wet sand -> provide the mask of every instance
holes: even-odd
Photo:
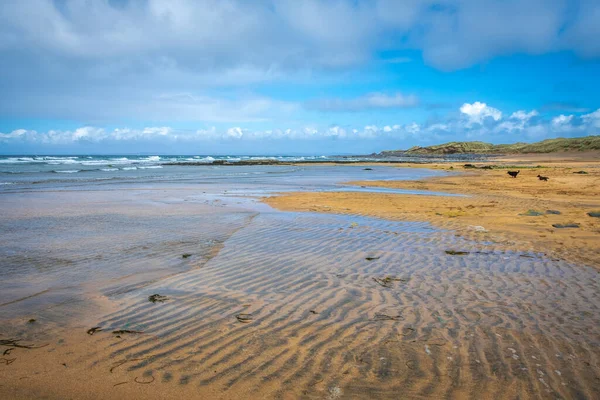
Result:
[[[542,251],[551,257],[564,259],[600,268],[600,218],[591,217],[587,213],[600,212],[600,156],[596,153],[576,154],[528,155],[493,159],[489,162],[472,164],[478,167],[495,165],[503,167],[498,169],[465,169],[463,163],[425,165],[421,164],[402,164],[401,167],[443,169],[454,174],[414,181],[354,181],[347,184],[355,186],[426,191],[468,195],[463,197],[452,197],[371,193],[319,193],[311,192],[287,193],[281,196],[266,198],[265,202],[279,209],[291,211],[306,211],[364,215],[411,221],[428,221],[437,226],[453,230],[468,239],[501,243],[512,249],[526,251]],[[579,228],[557,228],[552,225],[577,224]],[[521,171],[516,179],[507,174],[508,170]],[[538,180],[537,175],[548,176],[548,181]],[[577,174],[583,170],[588,174]]]
[[[0,366],[0,398],[36,398],[191,398],[214,399],[265,398],[283,399],[460,398],[484,399],[595,398],[599,392],[600,285],[595,267],[552,256],[532,243],[528,248],[462,235],[457,230],[416,218],[375,218],[345,209],[335,214],[318,203],[314,212],[282,212],[238,202],[236,197],[208,201],[190,187],[167,187],[148,190],[128,190],[33,193],[5,197],[2,210],[2,269],[13,268],[2,287],[0,350],[4,352]],[[164,303],[147,301],[153,293],[169,297]],[[352,193],[321,193],[332,198],[359,195]],[[14,347],[9,338],[37,348]],[[31,297],[14,300],[17,289]],[[381,193],[362,193],[379,201]],[[450,249],[469,253],[464,255],[446,254]],[[101,330],[87,334],[93,326]]]

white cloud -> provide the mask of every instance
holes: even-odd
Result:
[[[418,106],[418,98],[413,95],[405,95],[398,93],[390,95],[383,93],[370,93],[360,97],[347,99],[338,98],[313,100],[305,105],[309,109],[323,111],[333,111],[346,112],[379,109],[406,108]]]
[[[165,126],[159,127],[147,127],[139,129],[125,128],[107,129],[89,126],[67,131],[51,130],[44,132],[21,129],[6,133],[0,133],[0,143],[6,144],[69,145],[85,143],[136,142],[141,143],[191,143],[216,142],[233,143],[259,141],[264,144],[276,141],[295,141],[295,143],[324,140],[353,141],[369,141],[386,140],[390,143],[435,143],[454,140],[481,140],[497,142],[506,142],[539,139],[560,136],[578,136],[600,134],[600,109],[586,115],[561,115],[551,118],[544,118],[535,110],[529,112],[521,110],[514,112],[505,120],[500,117],[500,111],[481,103],[464,104],[460,111],[469,118],[449,118],[445,121],[422,124],[414,122],[406,124],[368,125],[361,128],[336,125],[321,127],[318,124],[292,128],[268,129],[251,129],[241,126],[225,128],[212,127],[194,130],[183,130]],[[473,118],[479,121],[487,117],[486,124],[473,123]],[[290,144],[292,151],[296,144]]]
[[[592,127],[600,129],[600,109],[597,110],[593,112],[582,116],[582,120],[588,125],[592,126]]]
[[[533,111],[528,112],[521,110],[520,110],[511,114],[510,119],[514,119],[522,121],[527,121],[534,117],[538,116],[540,114],[535,110],[531,110]]]
[[[557,116],[552,119],[552,125],[556,127],[564,126],[565,125],[569,125],[573,119],[573,115],[566,116],[561,114],[562,115]]]
[[[467,116],[470,124],[475,123],[481,124],[489,117],[496,121],[500,120],[502,117],[502,112],[495,108],[489,106],[485,103],[477,102],[471,104],[467,103],[463,104],[459,111]]]

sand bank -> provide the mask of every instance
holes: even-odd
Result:
[[[474,240],[499,242],[512,249],[546,253],[550,256],[587,264],[600,268],[600,219],[587,215],[600,210],[600,164],[597,153],[553,155],[528,155],[497,158],[485,163],[473,163],[477,168],[464,168],[464,163],[438,164],[401,164],[400,167],[442,169],[450,172],[449,176],[413,181],[366,181],[348,182],[349,185],[442,192],[468,195],[464,197],[454,197],[368,193],[295,192],[263,199],[272,206],[287,211],[308,211],[364,215],[408,221],[428,221],[438,226],[455,230],[459,234]],[[508,170],[521,171],[516,179],[507,174]],[[579,228],[558,228],[554,226],[575,224]],[[537,175],[548,176],[548,181],[538,180]],[[478,169],[490,165],[498,167],[494,169]]]

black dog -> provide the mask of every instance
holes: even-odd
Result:
[[[549,178],[544,176],[538,175],[537,178],[538,176],[539,180],[544,181],[548,181]]]
[[[516,178],[517,176],[520,172],[520,170],[518,171],[509,171],[507,172],[511,177]]]

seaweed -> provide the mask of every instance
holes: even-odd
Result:
[[[449,255],[467,255],[471,252],[465,251],[461,251],[449,250],[445,250],[445,253]]]
[[[408,282],[408,278],[399,278],[388,276],[383,278],[378,278],[374,277],[372,278],[375,282],[381,286],[388,288],[392,287],[393,282],[395,281],[404,282],[402,283]]]
[[[129,330],[115,330],[111,332],[116,335],[127,334],[140,334],[145,333],[141,331]]]
[[[93,327],[87,330],[87,334],[90,335],[92,335],[97,332],[102,331],[102,328],[99,326],[95,326],[97,327]]]
[[[155,378],[152,376],[150,376],[151,380],[149,381],[142,381],[138,380],[139,378],[137,377],[133,380],[137,383],[142,384],[149,384],[153,382],[154,382]]]
[[[386,314],[380,313],[376,313],[373,318],[373,320],[377,321],[388,320],[396,321],[405,319],[400,315],[392,316]]]
[[[370,257],[366,257],[365,260],[370,261],[376,260],[380,258],[380,256],[368,256]]]
[[[158,294],[154,294],[150,296],[149,295],[148,299],[150,302],[155,303],[159,302],[162,303],[170,299],[166,296],[165,296]]]
[[[314,314],[318,314],[320,313],[314,310],[309,310],[310,313]]]
[[[5,365],[9,365],[13,363],[16,359],[16,358],[9,359],[5,358],[1,358],[0,361],[0,363],[4,363]]]
[[[41,348],[47,346],[49,345],[47,344],[42,345],[38,346],[30,345],[25,345],[18,343],[22,340],[18,339],[3,339],[1,340],[0,341],[0,346],[3,346],[15,348],[34,349]]]
[[[594,211],[592,212],[588,212],[587,215],[591,217],[598,218],[600,218],[600,211]]]
[[[371,168],[364,168],[363,170],[367,171],[371,171],[373,169]]]
[[[546,214],[556,215],[560,215],[561,213],[560,211],[556,210],[546,210]]]
[[[574,223],[571,223],[567,224],[552,224],[553,227],[556,228],[562,229],[567,228],[578,228],[580,227],[579,224]]]
[[[576,171],[578,172],[573,172],[573,174],[588,174],[588,172],[584,171]]]
[[[29,324],[34,323],[36,322],[36,319],[32,319],[34,318],[30,319],[29,318],[28,323],[31,323]]]
[[[248,323],[252,321],[253,319],[253,318],[252,314],[245,313],[241,313],[236,315],[236,319],[240,322],[244,323]]]
[[[192,256],[192,254],[190,253],[186,253],[181,256],[183,257],[181,258],[186,259]]]

